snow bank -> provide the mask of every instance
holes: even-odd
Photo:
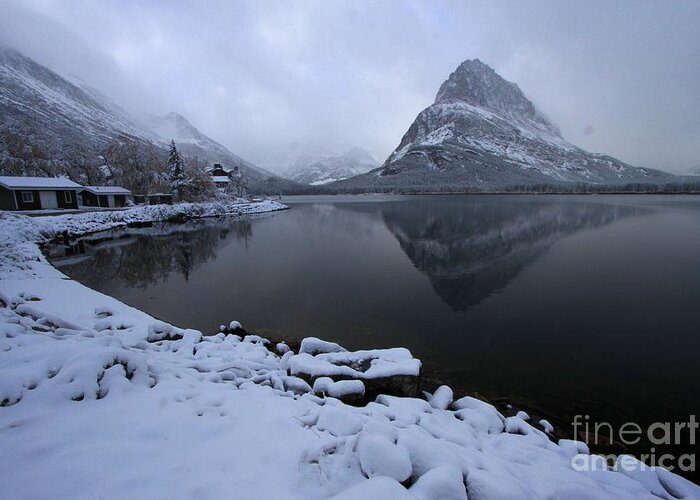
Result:
[[[308,338],[299,354],[254,335],[219,334],[206,336],[170,325],[71,280],[47,263],[36,244],[68,230],[78,235],[134,220],[126,214],[102,213],[39,218],[3,214],[0,218],[0,445],[0,478],[5,496],[16,499],[53,498],[196,498],[339,499],[590,498],[700,498],[699,487],[666,471],[641,467],[624,473],[611,470],[600,460],[592,458],[584,444],[563,440],[558,445],[521,417],[504,418],[493,406],[469,396],[452,402],[452,391],[445,387],[425,399],[382,395],[363,407],[349,406],[334,397],[319,398],[314,392],[340,395],[359,390],[375,376],[418,373],[421,364],[404,349],[347,352],[336,344]],[[313,388],[294,372],[300,366],[320,374],[335,370],[353,376],[343,382],[318,377]],[[577,471],[571,463],[581,457],[595,464],[594,471]],[[163,218],[182,213],[184,206],[163,207]],[[144,207],[155,218],[161,207]],[[189,213],[213,213],[195,207]]]

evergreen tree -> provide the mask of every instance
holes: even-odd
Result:
[[[185,174],[183,160],[173,140],[171,142],[168,159],[168,169],[170,177],[170,187],[175,199],[180,199],[187,187],[187,183]]]

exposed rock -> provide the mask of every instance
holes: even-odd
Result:
[[[324,393],[333,397],[333,393],[345,401],[356,403],[373,400],[377,395],[384,394],[402,396],[417,396],[419,392],[420,373],[421,363],[411,355],[410,351],[404,348],[365,350],[350,352],[337,344],[313,338],[303,339],[299,354],[285,354],[283,360],[290,373],[307,381],[317,393]],[[342,384],[343,381],[361,381],[365,390],[361,399],[358,384]]]

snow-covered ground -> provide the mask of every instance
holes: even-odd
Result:
[[[552,442],[546,433],[528,423],[524,414],[506,419],[488,403],[468,397],[453,401],[452,391],[444,386],[425,399],[382,396],[363,407],[348,406],[329,396],[362,391],[362,381],[337,385],[329,378],[319,377],[314,391],[307,382],[290,373],[297,368],[323,375],[338,362],[369,361],[367,372],[413,374],[420,365],[405,349],[349,353],[338,345],[309,338],[297,354],[283,344],[273,346],[259,336],[209,335],[172,326],[67,278],[45,260],[37,244],[67,232],[77,235],[130,223],[232,213],[242,215],[285,208],[280,203],[268,202],[231,206],[213,204],[146,207],[122,212],[105,212],[32,218],[0,212],[0,479],[3,497],[17,499],[68,498],[208,498],[265,499],[284,498],[405,499],[628,498],[700,498],[700,487],[661,469],[611,470],[587,453],[585,445],[571,441]],[[592,470],[578,472],[571,461],[592,463]]]

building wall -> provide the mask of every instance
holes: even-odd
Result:
[[[15,198],[17,202],[17,210],[37,210],[42,208],[40,201],[40,194],[38,190],[14,190]],[[22,192],[26,192],[24,191],[29,191],[33,193],[33,202],[24,202],[22,198]]]
[[[66,209],[78,209],[77,195],[77,191],[73,190],[60,190],[55,192],[57,197],[58,203],[59,208]],[[65,199],[65,193],[70,193],[70,200],[68,203]]]
[[[16,210],[17,208],[15,204],[15,197],[13,191],[10,190],[1,186],[0,187],[0,210]]]
[[[84,206],[94,207],[99,206],[99,201],[97,195],[94,194],[84,189],[81,193]]]

